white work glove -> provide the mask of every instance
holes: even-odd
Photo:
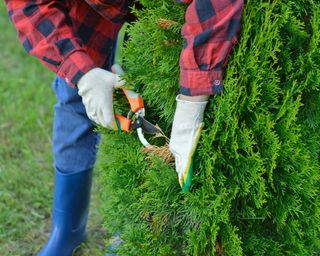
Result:
[[[79,90],[78,93],[82,98],[82,101],[86,109],[87,114],[90,119],[96,123],[106,128],[114,129],[118,128],[117,127],[114,114],[113,105],[113,87],[124,85],[124,81],[122,81],[118,75],[103,69],[99,68],[94,68],[81,77],[77,85]]]
[[[203,121],[204,111],[208,101],[194,102],[179,99],[180,95],[176,97],[177,105],[174,117],[172,129],[171,134],[170,145],[170,149],[173,154],[175,158],[176,171],[178,175],[180,185],[185,192],[189,191],[191,184],[192,173],[193,163],[193,159],[197,144],[199,140],[201,131],[204,125]]]

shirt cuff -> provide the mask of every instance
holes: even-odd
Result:
[[[219,94],[223,91],[222,70],[217,71],[215,70],[194,70],[180,69],[180,86],[181,84],[180,90],[181,94],[189,96],[209,95]]]
[[[191,0],[176,0],[177,3],[186,3],[184,4],[188,3],[191,3],[193,1]]]
[[[97,66],[95,64],[89,55],[83,50],[78,50],[73,52],[69,55],[65,57],[65,59],[60,66],[59,70],[58,70],[57,74],[64,79],[71,87],[75,87],[77,83],[83,75]]]

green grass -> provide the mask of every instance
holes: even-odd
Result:
[[[34,255],[46,243],[50,230],[53,181],[53,174],[51,148],[51,140],[53,116],[53,106],[55,102],[55,97],[51,85],[54,75],[34,59],[27,55],[19,43],[14,29],[7,16],[4,4],[1,0],[0,5],[0,43],[1,47],[0,52],[0,256],[11,256]],[[100,203],[96,195],[97,186],[95,183],[89,225],[89,232],[90,240],[77,251],[76,255],[103,255],[105,231],[101,226],[101,212],[97,207]]]

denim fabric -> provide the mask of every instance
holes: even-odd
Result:
[[[54,164],[57,169],[62,172],[78,172],[93,168],[96,160],[97,148],[100,138],[98,134],[93,130],[95,126],[87,116],[85,109],[80,96],[78,94],[78,89],[69,87],[63,79],[57,76],[52,84],[58,101],[55,107],[53,134],[53,144]]]

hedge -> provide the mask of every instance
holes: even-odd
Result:
[[[100,180],[104,202],[105,226],[112,232],[120,231],[124,243],[119,247],[118,254],[131,256],[176,255],[277,255],[316,255],[320,247],[320,199],[319,195],[320,181],[319,160],[320,153],[320,3],[312,0],[247,0],[245,6],[240,39],[231,56],[224,80],[224,93],[211,97],[205,116],[205,125],[197,152],[192,187],[189,193],[181,192],[173,165],[164,161],[157,155],[148,155],[141,150],[141,145],[135,133],[129,134],[104,131],[100,152]],[[170,0],[141,0],[143,10],[133,10],[139,19],[130,26],[130,38],[123,50],[126,57],[126,81],[142,94],[145,100],[148,119],[158,124],[169,137],[175,106],[175,98],[179,91],[179,56],[183,43],[180,32],[187,6],[177,4]],[[151,139],[156,145],[164,142],[160,139]]]

